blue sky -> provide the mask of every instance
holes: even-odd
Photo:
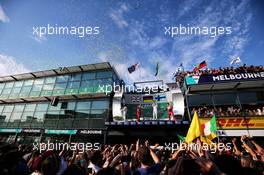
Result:
[[[243,63],[257,65],[263,65],[264,35],[264,3],[257,0],[220,0],[200,0],[166,0],[162,1],[154,0],[97,0],[65,0],[61,1],[49,0],[0,0],[0,76],[11,74],[42,70],[66,66],[94,63],[108,61],[116,68],[120,75],[127,82],[162,79],[168,82],[172,81],[172,74],[181,62],[186,70],[190,70],[201,61],[206,60],[209,68],[228,66],[231,58],[238,56],[242,59]],[[199,35],[188,35],[173,37],[164,34],[164,26],[178,26],[178,24],[196,26],[232,26],[232,34],[214,37]],[[100,34],[87,36],[83,38],[73,35],[50,35],[39,37],[33,35],[33,26],[48,26],[46,24],[62,26],[99,26]],[[140,70],[128,75],[127,67],[140,61]],[[160,65],[160,74],[155,78],[155,66],[158,61]]]

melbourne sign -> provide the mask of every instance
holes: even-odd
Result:
[[[264,72],[259,72],[255,73],[248,73],[230,74],[210,75],[189,76],[188,76],[185,78],[187,85],[191,85],[198,84],[207,83],[224,82],[235,81],[258,80],[264,80]]]

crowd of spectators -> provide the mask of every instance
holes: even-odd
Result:
[[[232,117],[239,116],[237,117],[248,116],[264,116],[264,106],[253,106],[243,107],[246,109],[241,110],[241,108],[236,106],[231,106],[213,107],[203,106],[205,107],[192,108],[192,115],[196,110],[200,117],[210,117],[214,115],[221,117]]]
[[[252,66],[247,66],[245,63],[243,66],[237,67],[226,67],[224,68],[220,67],[217,69],[211,69],[207,68],[202,70],[192,71],[180,71],[175,74],[175,76],[176,82],[178,82],[181,86],[184,81],[184,77],[186,76],[201,75],[212,75],[229,74],[247,73],[251,73],[264,71],[264,66],[256,66],[250,65]]]
[[[125,144],[107,145],[102,146],[100,150],[92,150],[83,152],[62,150],[61,152],[50,150],[40,153],[37,149],[33,150],[31,145],[21,145],[2,143],[0,145],[0,174],[3,175],[226,175],[260,175],[264,173],[264,149],[251,138],[243,135],[240,139],[234,138],[230,142],[231,146],[230,149],[217,149],[213,152],[209,149],[202,149],[201,145],[204,144],[197,138],[195,143],[201,146],[196,149],[177,149],[173,152],[157,144],[151,147],[148,141],[142,142],[138,141],[134,144],[126,145]],[[227,139],[219,139],[218,144],[227,143]]]

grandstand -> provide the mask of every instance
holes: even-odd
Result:
[[[183,85],[185,95],[185,99],[188,110],[189,117],[191,117],[194,110],[197,110],[202,121],[207,121],[214,113],[216,114],[219,127],[219,136],[239,136],[245,134],[253,136],[263,136],[264,130],[264,86],[264,71],[263,66],[248,66],[244,65],[237,68],[224,68],[200,71],[196,73],[195,72],[181,73],[186,76]]]

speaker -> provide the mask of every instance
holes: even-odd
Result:
[[[57,106],[59,101],[59,98],[58,97],[54,97],[51,102],[51,106]]]

